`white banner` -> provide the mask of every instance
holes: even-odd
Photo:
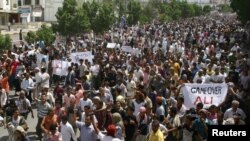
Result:
[[[48,55],[40,54],[41,53],[37,54],[36,53],[37,62],[37,66],[40,68],[44,67],[48,68],[49,59]]]
[[[93,61],[92,61],[94,57],[90,51],[85,51],[87,52],[83,52],[71,53],[70,58],[71,56],[72,62],[77,63],[79,63],[80,58],[81,59],[86,60],[86,59],[92,64]]]
[[[60,76],[66,76],[67,75],[68,63],[67,61],[55,60],[52,61],[53,74]]]
[[[228,90],[228,85],[226,84],[206,84],[186,83],[183,87],[184,104],[187,108],[196,107],[196,104],[201,102],[202,103],[204,104],[204,108],[207,108],[212,105],[216,105],[217,106],[223,102],[227,94]]]
[[[122,46],[121,50],[124,52],[129,53],[131,53],[133,50],[131,46]]]
[[[107,48],[115,48],[116,47],[116,43],[108,43],[107,46]]]

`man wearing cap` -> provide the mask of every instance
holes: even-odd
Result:
[[[30,139],[26,136],[25,131],[22,126],[18,126],[15,131],[14,135],[11,139],[10,141],[30,141]]]

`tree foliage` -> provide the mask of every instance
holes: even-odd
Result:
[[[57,13],[56,12],[57,23],[58,24],[54,25],[56,30],[57,31],[62,35],[67,36],[74,35],[76,31],[72,30],[72,27],[76,26],[74,22],[75,17],[74,17],[77,13],[77,4],[76,0],[64,0],[63,5],[62,7],[59,7]]]
[[[83,3],[82,9],[86,10],[86,12],[90,25],[90,29],[92,29],[92,30],[96,28],[95,21],[98,11],[99,7],[99,4],[97,2],[93,1],[92,3],[88,2]]]
[[[100,34],[108,30],[113,24],[115,20],[120,20],[124,16],[128,25],[134,25],[138,23],[148,23],[154,20],[164,22],[174,20],[178,20],[182,18],[187,18],[195,16],[199,16],[205,13],[209,13],[211,9],[207,6],[202,12],[202,7],[196,4],[190,4],[185,1],[173,0],[167,3],[160,0],[149,0],[148,3],[142,5],[139,1],[135,0],[128,0],[124,1],[118,0],[105,0],[101,3],[97,2],[94,0],[91,2],[83,2],[82,7],[77,6],[76,0],[64,0],[63,7],[59,8],[56,14],[57,22],[53,27],[56,31],[65,36],[73,36],[79,33],[82,33],[86,31],[93,30],[96,34]]]
[[[137,24],[140,19],[141,14],[142,10],[140,3],[136,1],[132,0],[130,0],[127,7],[128,11],[128,15],[127,20],[129,25],[132,25]]]
[[[10,35],[7,34],[5,35],[0,34],[0,51],[11,49],[12,45],[12,40],[10,36]]]
[[[53,25],[53,29],[57,32],[58,32],[62,35],[67,36],[73,36],[81,32],[88,30],[90,24],[89,23],[88,17],[86,11],[82,8],[77,7],[77,3],[76,0],[64,0],[63,5],[62,7],[59,7],[57,12],[56,14],[57,22],[58,23]]]
[[[243,23],[247,23],[247,21],[250,21],[250,15],[249,17],[250,9],[250,1],[248,0],[231,0],[231,4],[230,6],[232,7],[233,11],[235,11],[237,14],[239,18]]]
[[[212,7],[210,5],[206,5],[204,6],[202,12],[203,10],[203,14],[210,14],[211,10],[212,12]]]
[[[82,33],[89,30],[90,25],[89,18],[87,15],[86,9],[85,11],[83,8],[79,8],[77,9],[77,13],[74,17],[74,23],[76,25],[72,27],[74,32],[78,34],[78,33]]]
[[[230,5],[226,4],[223,4],[219,5],[219,11],[223,13],[227,13],[232,12],[232,7],[231,9]]]
[[[48,46],[54,43],[55,39],[55,36],[53,32],[52,28],[44,24],[41,26],[42,27],[38,29],[36,33],[36,41],[44,41],[45,45]]]
[[[103,3],[98,9],[98,13],[96,15],[93,20],[92,30],[96,33],[98,34],[103,33],[109,29],[111,28],[109,27],[113,24],[114,20],[114,13],[112,9],[112,6],[111,5],[107,3]]]
[[[250,15],[249,17],[250,9],[250,1],[248,0],[231,0],[231,6],[234,12],[235,11],[237,13],[238,17],[241,21],[241,22],[245,24],[246,23],[248,22],[246,21],[250,21]]]
[[[86,14],[88,18],[89,22],[90,29],[91,29],[97,34],[103,33],[104,31],[108,30],[113,23],[114,21],[114,12],[112,7],[112,3],[108,2],[107,3],[103,3],[101,4],[94,1],[92,2],[85,2],[82,7],[86,10]]]
[[[25,41],[29,44],[32,44],[36,42],[37,37],[36,36],[36,32],[32,31],[29,31],[25,37]]]

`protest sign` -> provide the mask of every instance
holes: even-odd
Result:
[[[122,46],[121,50],[124,52],[129,53],[131,53],[133,50],[131,46]]]
[[[37,55],[36,53],[37,62],[37,66],[40,68],[44,67],[48,68],[49,59],[48,55],[46,55],[38,53]]]
[[[66,76],[67,75],[68,63],[67,61],[55,60],[52,61],[53,75],[64,76]]]
[[[87,52],[81,52],[71,53],[70,57],[72,61],[72,62],[77,63],[79,63],[80,58],[81,59],[86,60],[86,59],[92,64],[93,61],[92,61],[94,57],[90,51],[85,51]]]
[[[107,46],[107,48],[115,48],[116,47],[116,43],[108,43]]]
[[[204,104],[204,108],[206,108],[212,105],[216,105],[217,106],[223,102],[227,94],[228,90],[228,85],[223,83],[224,84],[199,84],[193,83],[195,84],[187,83],[183,86],[184,105],[188,108],[196,107],[196,104],[201,102],[202,103]]]

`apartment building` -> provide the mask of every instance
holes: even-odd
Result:
[[[17,10],[17,0],[0,0],[0,25],[7,25],[9,23],[14,23],[19,22],[20,16]]]
[[[44,19],[44,13],[45,1],[48,1],[46,0],[0,0],[0,25],[6,25],[9,23],[15,24],[16,23],[23,23],[23,24],[31,22],[39,21],[43,21]]]

